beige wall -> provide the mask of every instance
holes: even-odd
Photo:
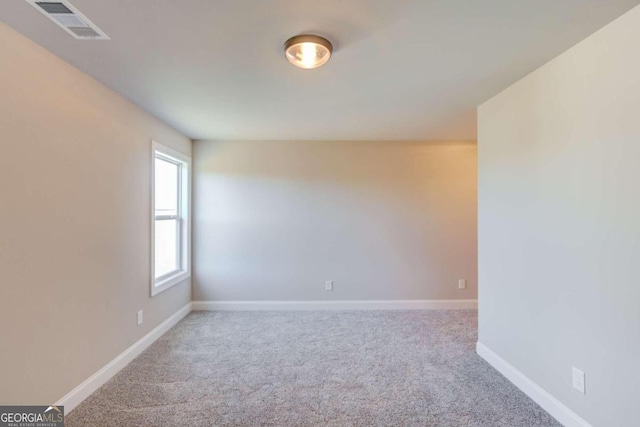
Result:
[[[323,300],[476,299],[476,143],[362,142],[199,142],[194,143],[194,300]],[[457,279],[468,279],[469,288],[460,292],[457,288]],[[324,291],[324,280],[334,280],[334,292]]]
[[[638,384],[640,377],[640,291],[638,271],[640,248],[640,58],[637,51],[640,38],[640,7],[636,8],[480,107],[479,112],[479,219],[480,341],[594,426],[637,426],[640,419]],[[572,365],[586,372],[586,396],[572,389],[571,376]]]
[[[151,299],[149,288],[150,142],[152,138],[188,154],[192,151],[190,140],[169,128],[111,91],[4,25],[0,23],[0,257],[0,320],[2,327],[0,359],[0,404],[49,404],[59,399],[180,308],[190,301],[190,286],[188,281]],[[136,312],[144,308],[145,320],[142,326],[136,325]]]

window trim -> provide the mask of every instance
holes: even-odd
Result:
[[[151,225],[150,229],[151,239],[150,279],[151,297],[156,295],[182,282],[191,277],[191,158],[175,150],[153,140],[151,149],[151,196],[150,213]],[[179,198],[178,215],[176,215],[180,229],[180,249],[178,253],[180,268],[155,279],[155,223],[156,219],[155,210],[155,163],[156,157],[164,157],[166,160],[180,164],[180,171],[178,187]]]

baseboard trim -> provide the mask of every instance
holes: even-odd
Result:
[[[593,427],[587,422],[553,396],[538,385],[513,366],[483,344],[477,341],[476,348],[476,353],[491,365],[504,376],[557,420],[566,427]]]
[[[176,324],[192,310],[192,304],[188,303],[183,307],[127,349],[106,365],[59,400],[55,405],[64,405],[65,409],[65,413],[69,413],[94,392],[121,370],[148,347]]]
[[[344,300],[338,301],[192,301],[193,311],[261,311],[272,310],[295,311],[318,310],[414,310],[437,309],[477,309],[477,300]]]

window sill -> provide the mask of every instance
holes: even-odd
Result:
[[[158,282],[154,281],[151,291],[151,295],[152,297],[182,282],[190,277],[190,272],[186,271],[180,271],[175,274],[165,278]]]

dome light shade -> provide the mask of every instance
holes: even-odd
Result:
[[[298,35],[287,40],[284,46],[285,51],[285,55],[288,61],[297,67],[305,69],[313,69],[322,66],[330,59],[333,48],[332,44],[326,39],[322,37],[314,35]]]

